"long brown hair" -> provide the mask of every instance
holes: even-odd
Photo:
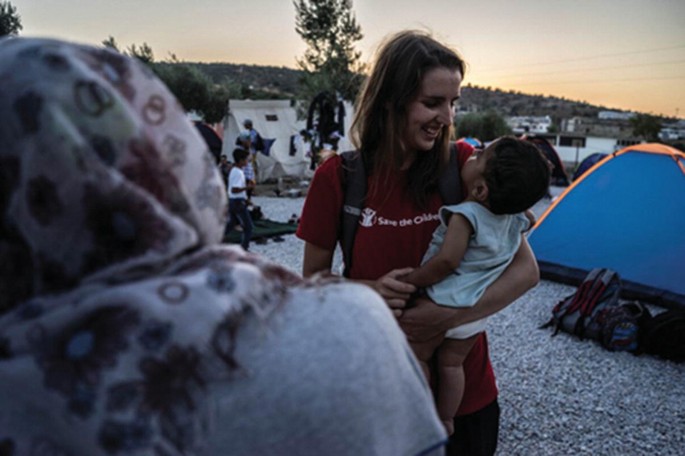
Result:
[[[407,117],[407,106],[413,100],[421,86],[424,75],[434,68],[445,67],[451,70],[457,70],[464,76],[465,62],[455,51],[441,44],[424,32],[409,30],[397,33],[385,41],[378,51],[374,66],[361,91],[356,104],[356,115],[352,125],[352,142],[360,152],[367,174],[387,175],[400,169],[405,162],[407,155],[401,140]],[[420,207],[425,207],[429,194],[436,191],[439,175],[448,158],[448,149],[452,125],[444,127],[431,151],[417,155],[408,172],[408,190],[414,202]]]

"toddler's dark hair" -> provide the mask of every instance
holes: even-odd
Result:
[[[511,214],[521,212],[529,208],[547,194],[551,176],[550,165],[542,151],[533,143],[510,136],[503,136],[487,148],[493,148],[485,168],[484,175],[488,188],[489,202],[489,209],[496,214]]]

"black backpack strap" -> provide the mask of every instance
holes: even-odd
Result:
[[[439,191],[444,205],[452,205],[457,204],[463,200],[461,185],[460,170],[458,165],[457,146],[455,142],[451,142],[449,149],[449,159],[447,167],[440,177],[438,184]]]
[[[344,267],[343,275],[348,278],[351,267],[352,251],[354,240],[367,190],[367,182],[366,175],[360,153],[357,151],[348,151],[340,154],[342,159],[343,175],[343,191],[344,197],[339,239],[342,251]]]

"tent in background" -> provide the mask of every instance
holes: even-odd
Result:
[[[564,187],[569,185],[570,181],[563,164],[554,146],[545,138],[541,136],[531,135],[525,135],[521,138],[531,142],[538,146],[538,148],[544,152],[547,158],[553,165],[551,180],[551,185],[560,186]]]
[[[609,154],[598,152],[590,155],[583,159],[574,173],[572,180],[574,181],[576,180],[597,163]]]
[[[296,109],[289,100],[228,100],[228,113],[224,121],[224,140],[223,153],[230,158],[235,145],[235,140],[244,129],[243,122],[246,118],[252,120],[253,126],[260,134],[268,147],[265,153],[258,153],[256,157],[258,172],[259,183],[285,176],[290,176],[298,178],[309,177],[313,176],[313,171],[309,169],[311,161],[307,154],[308,149],[302,140],[300,131],[306,128],[306,120],[298,120]],[[346,136],[339,141],[339,147],[340,151],[349,150],[351,146]],[[353,110],[350,104],[345,103],[349,121]]]
[[[308,170],[309,160],[303,146],[295,147],[294,143],[300,132],[305,126],[305,121],[297,119],[296,111],[289,100],[229,100],[228,113],[224,122],[224,142],[223,153],[230,157],[235,146],[235,140],[244,129],[243,122],[246,118],[252,120],[253,126],[260,134],[264,140],[265,144],[270,144],[266,153],[257,153],[258,182],[285,176],[304,177]]]
[[[528,238],[538,261],[543,278],[577,285],[592,268],[605,267],[617,271],[624,281],[625,297],[640,299],[667,307],[685,308],[685,153],[661,144],[640,144],[615,152],[589,170],[562,193],[541,217]]]
[[[459,141],[463,141],[467,143],[475,148],[484,148],[483,144],[479,139],[472,137],[468,136],[470,137],[464,137],[459,139]]]

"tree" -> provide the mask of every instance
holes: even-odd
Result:
[[[641,137],[648,141],[658,141],[658,135],[661,129],[661,122],[658,117],[648,114],[638,114],[631,118],[630,122],[633,129],[633,135],[637,137]]]
[[[106,47],[114,50],[120,52],[120,49],[114,37],[110,35],[107,39],[102,41],[102,44]]]
[[[153,66],[153,70],[162,81],[166,84],[169,89],[176,97],[186,111],[194,111],[201,112],[210,98],[210,84],[208,79],[205,75],[195,68],[189,65],[181,63],[162,63]]]
[[[503,118],[493,111],[488,111],[483,114],[468,114],[457,120],[457,137],[465,137],[469,136],[477,138],[484,142],[491,141],[503,135],[511,134],[511,130]]]
[[[17,14],[16,9],[9,1],[5,2],[0,2],[0,36],[13,35],[17,35],[20,30],[22,30],[21,17]]]
[[[221,121],[226,113],[229,98],[240,98],[244,88],[239,84],[228,79],[223,80],[220,84],[215,84],[208,75],[195,65],[178,60],[174,54],[170,54],[169,58],[161,62],[155,62],[153,50],[146,42],[139,46],[135,44],[129,45],[123,53],[138,59],[150,68],[169,89],[186,111],[194,111],[203,118],[204,122],[213,123]],[[109,36],[102,44],[119,52],[119,46],[114,37]]]
[[[153,63],[152,69],[179,101],[186,111],[194,111],[200,115],[205,122],[212,124],[221,121],[226,113],[229,98],[239,98],[242,89],[240,85],[227,79],[219,84],[213,83],[208,76],[195,66],[183,62],[174,61],[170,62]]]
[[[296,11],[296,31],[308,46],[302,59],[298,59],[298,66],[305,72],[302,79],[301,100],[311,100],[319,93],[326,91],[338,94],[347,100],[354,100],[361,85],[364,67],[360,62],[361,52],[355,50],[355,43],[362,39],[363,35],[353,13],[351,0],[296,0],[294,4]]]
[[[141,46],[137,46],[133,44],[127,48],[127,54],[138,59],[146,64],[150,64],[154,63],[154,56],[153,52],[151,48],[148,44],[144,42]]]
[[[206,104],[201,110],[205,122],[212,124],[220,122],[225,117],[228,105],[228,101],[232,98],[232,94],[236,93],[235,84],[231,83],[211,86]]]

